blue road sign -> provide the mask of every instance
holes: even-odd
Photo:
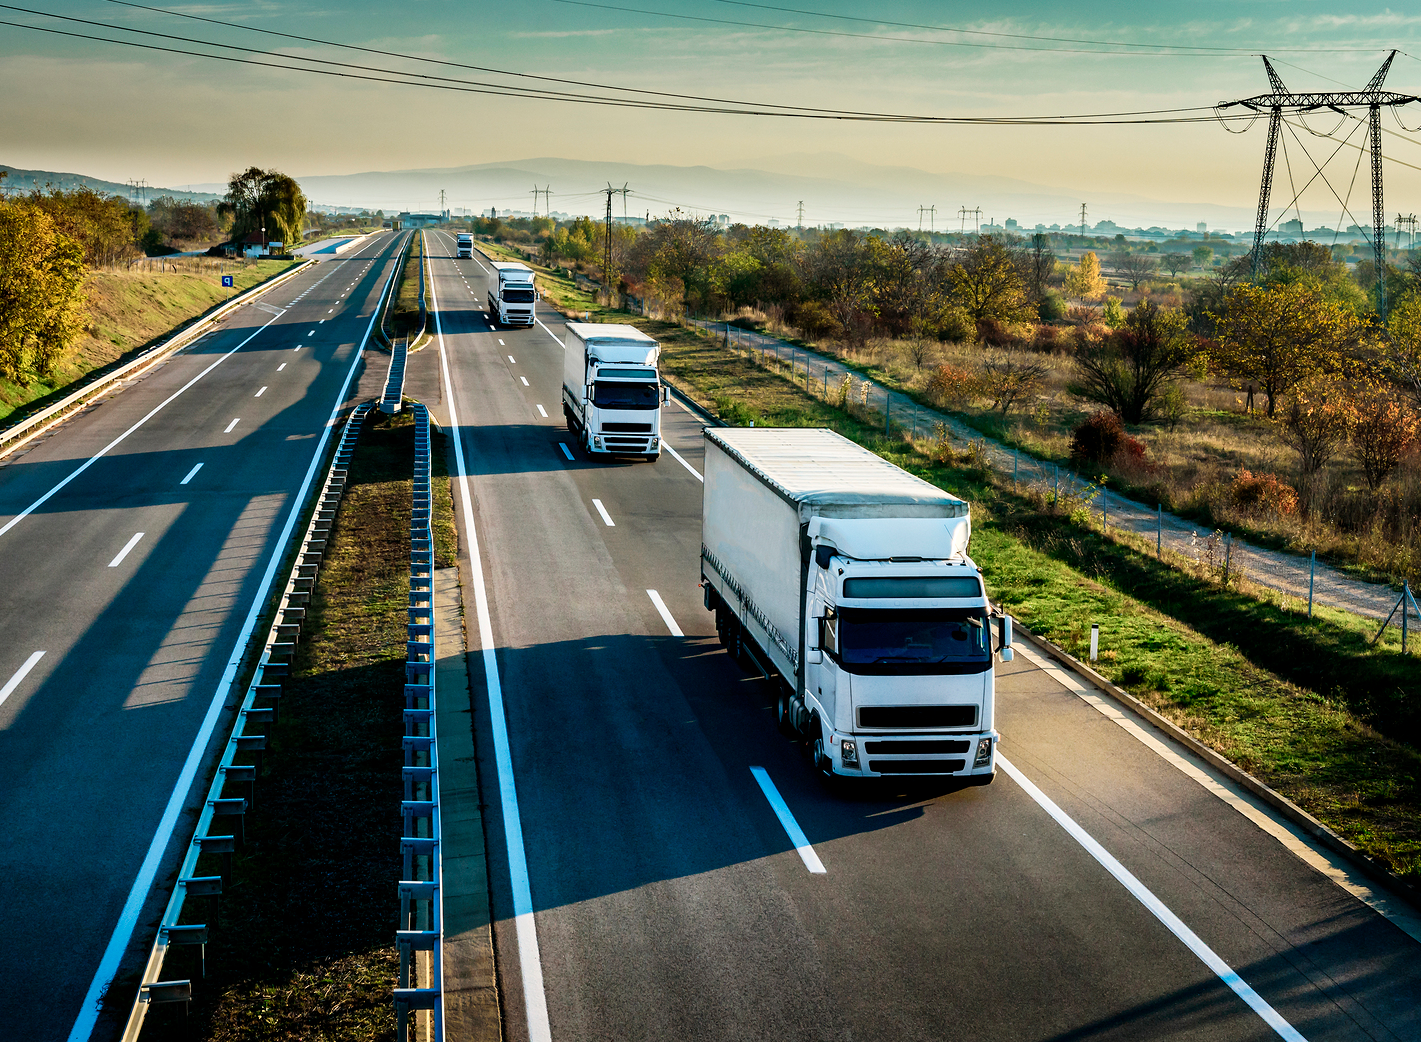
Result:
[[[224,288],[234,288],[234,276],[230,275],[223,275],[221,278],[221,283]]]

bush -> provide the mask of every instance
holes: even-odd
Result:
[[[1234,506],[1247,512],[1271,514],[1277,516],[1291,516],[1297,511],[1298,497],[1296,490],[1272,474],[1253,475],[1245,468],[1234,480],[1229,487],[1229,497]]]
[[[1118,461],[1136,467],[1144,462],[1145,448],[1141,443],[1127,434],[1119,417],[1113,412],[1102,411],[1093,414],[1076,427],[1072,433],[1070,459],[1078,465],[1102,465]]]
[[[977,376],[964,368],[948,364],[941,364],[933,371],[925,387],[925,394],[933,403],[941,407],[959,408],[979,393],[980,388]]]
[[[1054,322],[1065,318],[1067,313],[1067,306],[1064,300],[1058,293],[1048,292],[1042,298],[1038,305],[1038,314],[1042,322]]]
[[[986,346],[999,348],[1017,345],[1018,338],[1008,325],[994,318],[984,318],[977,321],[977,336],[979,341]]]
[[[839,323],[822,303],[815,301],[802,303],[795,311],[793,321],[807,339],[813,340],[838,337],[842,331]]]

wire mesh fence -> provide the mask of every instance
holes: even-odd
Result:
[[[1160,556],[1169,553],[1207,567],[1226,578],[1247,580],[1277,592],[1285,601],[1309,608],[1318,603],[1381,621],[1397,606],[1398,591],[1387,585],[1354,578],[1316,558],[1261,548],[1086,481],[1071,471],[984,436],[952,416],[924,406],[901,392],[891,391],[833,359],[766,334],[727,323],[693,318],[690,322],[717,337],[726,347],[797,382],[814,396],[884,425],[885,432],[920,438],[942,436],[955,451],[972,450],[974,457],[1020,487],[1035,488],[1053,504],[1087,511],[1091,523],[1116,532],[1130,532],[1152,543]]]

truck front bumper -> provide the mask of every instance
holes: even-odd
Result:
[[[891,735],[834,732],[829,735],[827,748],[832,760],[835,774],[851,777],[991,777],[995,770],[995,749],[999,734],[992,731],[973,734],[929,735]]]

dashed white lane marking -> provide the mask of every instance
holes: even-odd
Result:
[[[297,344],[292,350],[294,351],[298,351],[300,350],[302,345]]]
[[[542,418],[548,418],[548,414],[544,408],[541,404],[536,404],[536,408]]]
[[[131,538],[113,559],[109,562],[108,567],[114,568],[121,564],[126,557],[142,539],[145,533],[139,531]]]
[[[180,485],[187,485],[196,475],[200,471],[204,464],[201,461],[194,466],[180,482]]]
[[[328,311],[328,314],[333,314],[334,310],[334,308],[333,308]]]
[[[1316,871],[1391,921],[1415,940],[1421,941],[1421,917],[1395,899],[1371,885],[1353,869],[1334,860],[1311,844],[1304,835],[1256,805],[1250,797],[1227,780],[1203,768],[1162,741],[1129,715],[1117,708],[1113,701],[1102,696],[1055,663],[1047,660],[1022,643],[1014,648],[1047,675],[1112,721],[1141,743],[1275,839],[1293,854]]]
[[[1276,1034],[1290,1042],[1306,1042],[1305,1038],[1250,986],[1220,957],[1125,867],[999,752],[997,756],[998,765],[1052,818],[1083,848],[1253,1010]]]
[[[314,329],[308,332],[308,337],[313,336],[315,331]]]
[[[573,461],[576,459],[567,445],[560,442],[558,446],[568,461]]]
[[[516,364],[516,359],[512,358],[514,357],[510,355],[508,356],[507,356],[511,364]]]
[[[592,502],[595,508],[598,512],[605,523],[607,527],[615,527],[615,523],[612,519],[602,503],[599,499],[593,498]]]
[[[225,428],[224,433],[230,433],[235,427],[239,422],[239,418],[234,418],[229,425]]]
[[[502,346],[506,346],[504,340],[500,338],[498,341],[501,347]]]
[[[698,480],[704,483],[704,477],[691,465],[663,438],[662,447],[669,453]]]
[[[523,386],[528,387],[529,384],[526,378],[520,376],[520,380]]]
[[[24,663],[0,690],[0,706],[3,704],[45,654],[42,649],[31,654]]]
[[[751,766],[750,770],[806,867],[811,874],[826,874],[826,869],[794,817],[766,771],[763,767]]]
[[[649,588],[646,592],[673,636],[678,637],[685,637],[683,632],[668,609],[658,591]]]
[[[286,367],[287,363],[281,363],[278,367],[277,371],[280,372]]]
[[[263,386],[254,396],[260,398],[268,388],[267,386]]]

